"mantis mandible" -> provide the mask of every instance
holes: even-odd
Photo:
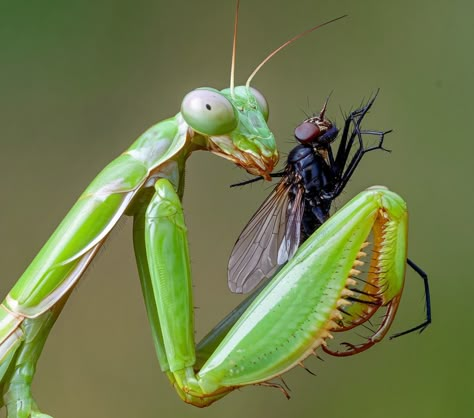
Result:
[[[133,216],[133,239],[136,259],[152,335],[160,365],[183,400],[197,406],[207,406],[236,388],[252,384],[273,385],[267,382],[300,363],[326,341],[340,316],[338,307],[349,304],[351,276],[359,263],[360,252],[371,230],[379,257],[373,257],[371,264],[381,283],[390,284],[390,291],[382,296],[388,300],[397,298],[401,291],[405,273],[407,217],[405,203],[399,196],[380,186],[369,189],[352,200],[302,245],[290,262],[285,265],[231,328],[216,327],[196,349],[193,334],[193,311],[189,257],[186,230],[181,203],[184,190],[184,169],[187,158],[196,150],[206,150],[229,160],[253,174],[269,179],[278,158],[274,137],[267,125],[268,107],[264,97],[249,84],[253,76],[270,57],[297,38],[331,22],[330,21],[306,31],[284,44],[265,59],[250,76],[245,86],[234,86],[235,30],[230,88],[219,91],[211,88],[195,89],[184,97],[180,113],[151,127],[122,154],[105,167],[87,188],[0,305],[0,386],[9,417],[49,417],[40,411],[31,394],[31,385],[37,362],[49,333],[78,281],[122,215]],[[283,316],[291,318],[291,324],[280,320]]]

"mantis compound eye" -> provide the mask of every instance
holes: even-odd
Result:
[[[184,98],[181,107],[181,112],[184,119],[190,126],[193,129],[200,133],[207,135],[222,135],[228,133],[236,128],[238,121],[237,111],[228,99],[221,94],[217,90],[209,89],[196,89],[187,94]]]
[[[310,122],[304,122],[295,128],[294,135],[299,142],[303,144],[310,143],[316,139],[317,139],[321,132],[320,128],[316,125]]]
[[[249,87],[252,94],[255,98],[260,109],[264,117],[265,121],[268,121],[269,115],[269,107],[267,102],[265,98],[262,93],[256,89],[252,87]]]

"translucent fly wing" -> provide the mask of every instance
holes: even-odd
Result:
[[[303,194],[304,191],[302,187],[298,187],[298,190],[293,199],[289,199],[287,210],[287,219],[285,229],[285,234],[279,248],[277,262],[278,265],[282,265],[292,258],[299,246],[301,235],[301,225],[304,209]]]
[[[287,261],[289,256],[293,254],[298,246],[301,217],[297,214],[293,215],[288,208],[294,208],[293,202],[289,192],[290,185],[286,184],[285,180],[282,180],[257,211],[243,230],[235,244],[230,257],[228,267],[228,282],[230,290],[235,293],[247,293],[251,291],[264,279],[270,277],[276,271],[277,267]],[[288,231],[288,226],[299,231]],[[291,239],[298,239],[298,242],[290,242]],[[292,219],[289,226],[288,219]],[[299,217],[300,222],[296,223]]]
[[[247,293],[256,287],[259,282],[272,273],[277,266],[278,250],[285,234],[286,218],[289,196],[286,186],[281,182],[263,203],[245,227],[235,244],[230,257],[228,267],[228,282],[230,290],[235,293]]]

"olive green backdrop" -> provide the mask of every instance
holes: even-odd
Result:
[[[252,386],[236,392],[204,411],[183,404],[160,372],[150,336],[132,252],[130,221],[122,223],[75,291],[53,331],[40,362],[33,390],[42,408],[57,418],[94,417],[367,417],[469,417],[474,412],[472,274],[472,182],[473,54],[472,1],[386,1],[242,0],[237,62],[237,82],[242,83],[268,52],[298,32],[323,21],[346,13],[350,16],[307,37],[276,56],[256,77],[253,84],[265,94],[271,107],[270,123],[283,154],[293,146],[292,131],[307,111],[318,111],[325,97],[333,90],[328,115],[341,124],[340,108],[350,111],[380,87],[380,94],[365,126],[395,131],[386,139],[392,154],[380,152],[367,156],[338,205],[370,185],[383,184],[404,196],[410,208],[410,256],[430,274],[433,302],[433,324],[423,335],[410,335],[394,341],[387,340],[365,353],[346,360],[325,356],[325,363],[312,358],[306,362],[317,378],[298,368],[286,375],[292,398],[289,402],[277,390]],[[6,293],[94,175],[153,123],[178,112],[182,97],[192,88],[203,86],[228,87],[234,6],[234,0],[166,1],[0,1],[0,184],[1,196],[0,241],[1,290]],[[240,300],[226,289],[226,261],[239,231],[271,189],[263,184],[230,191],[228,184],[249,178],[243,171],[214,156],[199,152],[189,160],[185,204],[192,256],[198,338]],[[422,281],[410,273],[394,330],[406,329],[423,319]]]

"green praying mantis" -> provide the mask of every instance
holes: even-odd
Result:
[[[351,286],[355,283],[369,234],[373,243],[368,286],[376,284],[383,291],[379,296],[388,308],[387,319],[372,339],[379,340],[386,334],[397,309],[404,283],[407,248],[407,208],[401,197],[382,186],[374,186],[359,194],[318,229],[298,250],[292,259],[276,273],[271,282],[230,314],[196,346],[194,340],[194,325],[190,266],[186,227],[181,202],[184,190],[184,170],[187,158],[196,150],[206,150],[231,161],[251,173],[268,179],[279,158],[274,137],[267,125],[268,107],[263,95],[249,85],[255,74],[274,54],[296,39],[330,22],[326,22],[295,37],[270,54],[256,69],[243,86],[234,86],[235,48],[235,29],[230,87],[221,91],[211,88],[200,88],[192,91],[183,98],[180,113],[149,128],[122,154],[105,167],[86,189],[3,301],[0,310],[0,372],[1,400],[10,418],[49,417],[40,411],[31,394],[31,385],[37,362],[50,331],[77,283],[121,217],[125,215],[133,217],[133,242],[141,285],[158,360],[178,394],[185,402],[201,407],[209,405],[239,387],[256,384],[275,386],[271,381],[315,353],[341,326],[341,307],[351,310]]]

